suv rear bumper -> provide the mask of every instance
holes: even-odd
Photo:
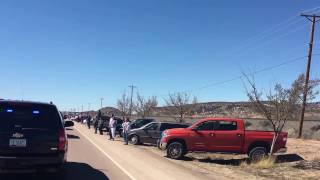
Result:
[[[64,152],[59,154],[55,156],[45,157],[14,157],[0,156],[0,169],[25,169],[44,168],[57,167],[62,166],[65,162],[65,156]]]

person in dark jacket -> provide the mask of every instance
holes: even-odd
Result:
[[[87,117],[87,124],[89,130],[91,127],[91,116],[89,114]]]
[[[99,134],[102,135],[103,135],[103,130],[102,132],[103,128],[104,122],[102,118],[102,114],[101,111],[99,111],[98,116],[98,124]]]
[[[99,110],[97,115],[96,116],[94,120],[94,125],[95,133],[96,135],[99,127],[99,122],[101,118],[102,115],[100,110]]]

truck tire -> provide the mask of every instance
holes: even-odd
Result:
[[[256,148],[252,148],[249,153],[249,155],[248,153],[250,161],[257,162],[261,160],[266,156],[267,156],[267,149],[264,147],[254,147]]]
[[[183,144],[179,142],[172,142],[174,143],[170,143],[167,148],[167,157],[168,157],[172,159],[181,159],[186,153],[184,152],[186,152],[185,148]]]
[[[140,140],[138,135],[132,135],[131,137],[130,135],[130,140],[131,144],[136,145],[140,144]]]

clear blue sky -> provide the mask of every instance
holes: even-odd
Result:
[[[240,75],[242,71],[255,71],[306,55],[309,36],[310,23],[298,15],[303,11],[320,6],[320,1],[312,0],[271,0],[265,1],[243,0],[239,1],[231,0],[126,0],[54,0],[50,1],[36,0],[21,1],[4,0],[0,1],[0,84],[0,97],[5,98],[44,101],[54,101],[61,109],[78,108],[83,104],[86,109],[90,102],[92,108],[97,109],[100,105],[100,96],[105,98],[104,105],[115,106],[117,98],[124,92],[129,92],[128,85],[133,84],[137,86],[140,93],[146,96],[156,95],[161,99],[170,92],[189,90],[201,101],[234,101],[247,100],[241,80],[231,81],[225,84],[213,85],[201,90],[199,88],[213,83],[231,79]],[[305,71],[305,58],[286,65],[255,75],[260,87],[267,90],[275,81],[288,85],[301,73]],[[320,77],[320,56],[314,56],[312,77]],[[315,53],[319,53],[319,36],[316,36]]]

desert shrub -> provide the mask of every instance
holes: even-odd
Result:
[[[246,120],[244,126],[245,124],[245,128],[247,128],[251,126],[253,124],[251,122],[247,121]]]
[[[320,129],[320,124],[316,125],[315,125],[311,127],[311,130],[314,131],[319,131]]]
[[[320,140],[320,131],[319,130],[315,132],[312,134],[312,139]]]
[[[305,139],[312,139],[313,138],[313,134],[315,133],[309,131],[305,131],[302,135],[302,138]]]
[[[291,138],[296,137],[298,132],[297,131],[295,128],[291,128],[287,130],[288,134],[288,137]]]

